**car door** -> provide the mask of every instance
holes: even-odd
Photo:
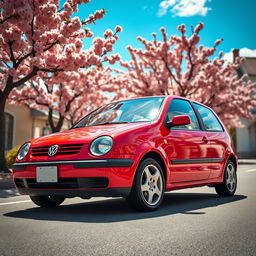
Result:
[[[210,174],[210,167],[208,159],[209,157],[209,148],[207,136],[205,131],[203,131],[200,123],[190,102],[186,100],[176,98],[172,100],[168,108],[166,119],[171,120],[173,116],[182,115],[188,115],[191,121],[190,125],[171,127],[167,136],[167,141],[165,150],[169,159],[170,163],[170,183],[189,182],[191,181],[204,180],[208,178]]]
[[[222,172],[222,168],[224,159],[225,157],[225,153],[227,145],[226,141],[228,140],[227,135],[218,119],[211,109],[196,103],[192,103],[195,108],[199,114],[203,122],[204,128],[208,138],[210,147],[211,169],[210,178],[216,178],[220,176]]]

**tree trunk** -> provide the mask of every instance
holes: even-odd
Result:
[[[63,116],[59,114],[59,118],[57,123],[55,127],[53,113],[53,111],[54,110],[50,109],[49,108],[48,119],[51,129],[52,133],[59,132],[61,129],[63,125],[64,120],[64,116]]]
[[[5,153],[5,117],[4,113],[6,101],[13,88],[17,87],[23,84],[34,76],[36,75],[39,70],[37,67],[34,67],[32,71],[27,75],[19,80],[15,82],[13,81],[13,77],[9,74],[5,86],[3,90],[4,91],[0,90],[0,171],[6,172],[10,172],[6,164]]]
[[[2,92],[0,92],[0,172],[10,172],[7,166],[5,156],[5,117],[4,113],[5,108],[6,98]]]

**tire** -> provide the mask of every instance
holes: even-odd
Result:
[[[165,188],[165,181],[162,169],[160,165],[159,165],[157,161],[151,158],[147,158],[141,162],[136,172],[131,192],[127,200],[131,207],[137,210],[142,211],[153,211],[159,208],[163,200]]]
[[[64,197],[56,196],[30,196],[30,199],[37,205],[41,207],[43,207],[50,208],[59,206],[65,199]]]
[[[235,193],[237,186],[237,178],[236,167],[234,163],[230,160],[229,159],[226,165],[224,173],[223,182],[219,184],[215,185],[215,189],[218,195],[222,197],[233,196]]]

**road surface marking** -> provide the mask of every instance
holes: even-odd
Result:
[[[247,170],[246,172],[256,172],[256,169],[249,169],[251,170]]]
[[[8,205],[15,204],[24,203],[31,202],[31,200],[24,200],[22,201],[16,201],[12,202],[0,203],[0,207],[2,205]]]

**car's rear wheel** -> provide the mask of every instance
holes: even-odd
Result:
[[[41,207],[49,207],[47,208],[59,206],[65,199],[64,197],[56,196],[30,196],[31,200],[37,205]]]
[[[230,160],[229,159],[226,165],[224,175],[223,182],[215,186],[215,189],[218,195],[224,197],[229,196],[233,196],[235,193],[237,186],[237,178],[236,167],[234,163]]]
[[[165,188],[165,182],[163,172],[161,167],[158,162],[151,158],[147,158],[141,162],[137,170],[135,177],[134,182],[131,193],[127,199],[131,206],[136,209],[140,211],[152,211],[158,209],[161,204],[163,200]]]

